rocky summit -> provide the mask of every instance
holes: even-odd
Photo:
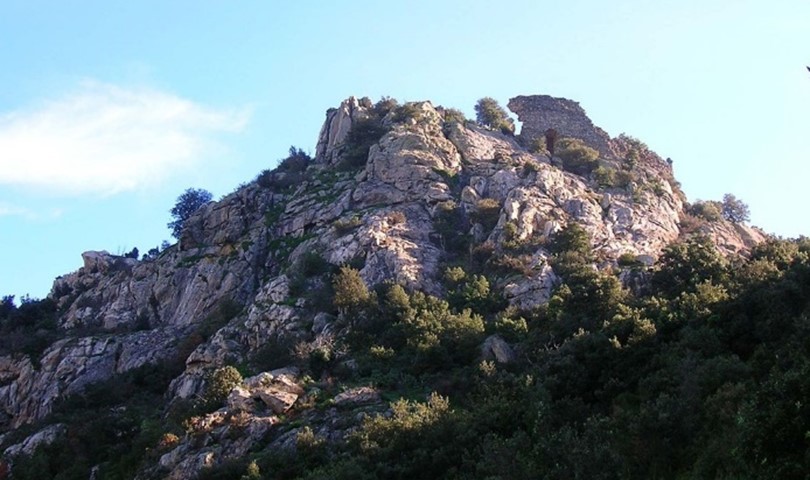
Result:
[[[127,445],[115,454],[86,450],[62,467],[76,469],[75,478],[196,478],[238,467],[241,478],[285,478],[283,462],[255,460],[264,452],[293,457],[355,440],[373,426],[419,404],[433,411],[464,388],[463,369],[510,369],[531,357],[522,336],[550,320],[572,272],[561,247],[574,231],[585,246],[585,271],[617,283],[617,291],[643,296],[655,291],[654,277],[670,244],[684,245],[696,238],[717,249],[719,261],[734,262],[768,239],[762,231],[720,216],[700,215],[683,195],[669,162],[629,135],[610,136],[591,121],[576,101],[543,95],[517,96],[507,104],[523,124],[517,136],[464,118],[460,112],[424,101],[402,104],[351,97],[327,111],[313,158],[295,154],[220,200],[206,204],[185,221],[178,243],[139,260],[93,251],[82,253],[84,267],[56,279],[47,300],[52,305],[53,325],[36,337],[44,340],[23,352],[8,346],[0,357],[0,416],[2,421],[3,475],[33,471],[33,460],[55,462],[45,454],[77,440],[91,423],[75,412],[106,420],[97,433],[99,443]],[[416,319],[384,311],[434,311],[439,325],[459,325],[425,333]],[[562,348],[567,336],[544,340],[546,349]],[[602,328],[585,322],[570,332],[573,336]],[[391,331],[404,336],[415,328],[419,335],[390,341]],[[394,358],[410,366],[398,370],[389,366]],[[454,372],[454,378],[442,377],[443,365]],[[439,356],[431,345],[447,345]],[[508,319],[523,327],[504,328]]]

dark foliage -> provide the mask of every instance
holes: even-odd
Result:
[[[340,311],[335,324],[352,326],[339,348],[314,349],[308,360],[308,374],[378,387],[391,403],[387,413],[346,414],[355,423],[345,438],[320,439],[315,426],[300,428],[295,449],[284,450],[261,443],[247,456],[204,471],[201,478],[334,479],[577,478],[616,479],[653,478],[760,478],[805,479],[810,467],[807,441],[810,418],[810,241],[772,239],[753,249],[749,257],[726,261],[707,238],[697,237],[668,246],[652,271],[651,289],[637,295],[622,288],[615,273],[593,269],[595,260],[586,231],[573,222],[545,245],[560,280],[548,304],[529,312],[506,307],[494,281],[456,266],[445,269],[446,300],[390,283],[369,290],[357,270],[345,266],[332,276],[333,306]],[[159,416],[163,393],[182,362],[133,371],[64,401],[51,420],[67,423],[68,437],[15,463],[15,478],[88,478],[91,466],[100,464],[100,478],[133,478],[136,471],[157,461],[156,443],[162,433],[178,432],[182,415]],[[18,309],[7,296],[0,305],[4,328],[49,317],[52,306],[27,300]],[[508,339],[518,358],[507,365],[481,360],[479,347],[491,332]],[[278,340],[250,361],[260,369],[288,362],[291,346]],[[241,310],[229,302],[213,313],[196,334],[203,340]],[[315,253],[296,264],[303,278],[326,279],[330,270]],[[217,399],[239,377],[232,369],[221,369],[223,380]],[[342,354],[357,362],[351,371],[339,371]],[[642,268],[628,254],[621,264]]]
[[[733,223],[742,223],[747,222],[750,218],[749,206],[731,194],[725,194],[723,198],[721,206],[723,218]]]
[[[369,118],[357,121],[353,125],[347,136],[345,143],[345,151],[340,167],[346,170],[350,170],[364,166],[366,164],[371,146],[376,144],[389,129],[382,125],[380,118],[374,117]]]
[[[212,194],[206,190],[200,189],[189,188],[178,197],[175,205],[170,211],[173,220],[166,225],[171,229],[173,237],[179,239],[186,221],[201,207],[212,200]]]
[[[498,130],[506,134],[513,134],[515,129],[514,121],[509,116],[506,110],[498,104],[496,100],[490,97],[485,97],[478,100],[475,106],[476,118],[480,125],[496,130]]]
[[[40,355],[57,337],[57,327],[56,323],[57,311],[55,303],[49,298],[38,300],[24,296],[21,300],[19,307],[14,304],[14,296],[8,295],[3,297],[0,303],[0,354],[20,354],[29,355],[36,366]]]
[[[275,169],[262,171],[257,177],[256,182],[260,187],[275,190],[280,192],[284,192],[301,183],[305,177],[304,173],[312,161],[311,157],[301,149],[294,146],[291,146],[287,157],[279,161],[279,165]]]

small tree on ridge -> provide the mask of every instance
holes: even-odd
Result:
[[[208,190],[189,188],[178,197],[175,206],[170,210],[173,220],[166,225],[172,230],[172,234],[175,238],[179,239],[186,221],[201,207],[212,200],[212,195]]]
[[[515,129],[514,121],[509,116],[506,110],[498,104],[496,100],[490,97],[485,97],[478,100],[475,106],[476,116],[477,121],[480,125],[494,129],[500,130],[504,133],[513,134]]]

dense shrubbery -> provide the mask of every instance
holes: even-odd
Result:
[[[301,183],[305,177],[304,172],[310,164],[313,159],[301,149],[291,145],[288,156],[280,161],[276,169],[272,170],[264,170],[258,176],[256,181],[260,187],[283,191]]]
[[[749,258],[730,261],[720,256],[708,239],[700,236],[668,246],[651,274],[650,286],[643,294],[625,290],[613,272],[595,270],[591,242],[585,230],[573,222],[546,243],[551,263],[561,280],[547,305],[527,312],[506,307],[491,279],[464,266],[445,269],[446,300],[389,283],[369,289],[356,270],[346,266],[333,276],[334,306],[339,312],[337,326],[354,326],[346,338],[308,350],[308,373],[353,384],[373,384],[392,400],[390,412],[366,415],[344,440],[327,439],[306,426],[297,431],[294,452],[259,446],[250,455],[206,472],[203,478],[361,478],[628,478],[804,478],[810,468],[806,436],[810,428],[810,240],[771,240],[753,249]],[[170,419],[163,421],[157,406],[173,373],[169,365],[126,375],[68,401],[55,418],[69,424],[68,438],[21,460],[14,478],[88,478],[91,465],[101,465],[102,478],[131,478],[141,461],[156,462],[162,438],[181,432]],[[480,360],[479,345],[493,332],[509,340],[518,359],[507,365]],[[221,325],[239,311],[227,305],[211,317],[211,325]],[[238,373],[223,371],[222,393],[239,380]],[[3,301],[0,316],[7,319],[16,309]],[[355,359],[354,369],[339,370],[340,359]],[[619,263],[638,266],[628,254]],[[313,274],[324,275],[314,259]],[[273,345],[273,353],[286,347]]]
[[[804,478],[808,466],[805,434],[810,428],[810,408],[803,405],[810,392],[810,326],[804,318],[810,301],[810,242],[773,240],[754,249],[751,258],[732,268],[704,237],[674,244],[664,252],[649,292],[641,297],[623,289],[613,274],[594,270],[589,238],[574,223],[550,240],[551,262],[563,278],[548,306],[527,313],[480,300],[490,294],[486,280],[454,266],[445,272],[451,303],[394,285],[383,288],[363,304],[364,329],[355,331],[349,348],[360,361],[359,378],[373,378],[381,388],[397,391],[407,377],[408,400],[392,402],[392,414],[367,417],[346,442],[327,444],[312,433],[296,457],[261,454],[255,460],[265,478]],[[487,332],[498,332],[511,340],[523,359],[508,367],[475,360],[475,347]]]
[[[692,216],[700,218],[710,222],[714,222],[722,220],[722,206],[720,202],[712,201],[701,201],[699,200],[685,207],[685,211]]]
[[[34,363],[38,362],[39,356],[57,336],[57,327],[56,323],[57,311],[55,303],[50,299],[35,300],[25,296],[21,299],[19,307],[14,304],[14,296],[8,295],[1,298],[0,305],[0,354],[13,354],[17,353],[29,355]]]
[[[214,409],[224,404],[230,391],[241,383],[243,379],[239,371],[234,366],[225,366],[216,369],[210,372],[207,378],[206,389],[203,399],[205,403],[209,405]]]
[[[466,124],[467,120],[463,112],[457,109],[451,108],[445,108],[443,117],[446,123],[453,123]]]
[[[587,175],[597,167],[599,154],[598,151],[589,147],[582,141],[578,139],[568,138],[562,138],[556,142],[555,149],[555,155],[562,160],[564,169],[573,173],[581,175]]]
[[[88,386],[82,394],[68,397],[55,406],[50,422],[67,424],[67,433],[53,444],[38,449],[33,456],[17,458],[14,462],[14,478],[21,480],[62,479],[88,479],[92,468],[98,468],[97,478],[118,479],[133,479],[139,468],[156,463],[163,451],[158,448],[161,438],[182,434],[182,426],[162,417],[164,394],[171,380],[182,372],[183,361],[172,360],[162,364],[144,366],[104,382]]]
[[[469,228],[463,212],[462,208],[452,200],[438,203],[435,207],[433,219],[433,227],[438,236],[437,240],[442,249],[450,254],[455,256],[467,253],[470,245],[470,239],[466,232]]]
[[[725,194],[722,201],[697,201],[687,206],[685,210],[688,215],[710,222],[717,222],[724,219],[733,223],[743,223],[748,221],[750,216],[749,207],[743,202],[731,194]]]

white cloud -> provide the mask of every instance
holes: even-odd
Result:
[[[0,217],[7,216],[19,216],[30,217],[34,213],[28,209],[5,203],[0,202]]]
[[[40,220],[46,218],[51,219],[60,217],[63,213],[63,210],[58,208],[43,213],[29,208],[16,205],[1,201],[0,202],[0,217],[8,217],[15,216],[22,217],[28,220]]]
[[[249,113],[245,110],[215,110],[165,92],[143,88],[126,88],[87,80],[76,92],[53,101],[0,115],[0,184],[43,188],[58,194],[110,194],[144,187],[177,170],[190,167],[215,145],[211,135],[221,132],[237,132],[247,124]]]

